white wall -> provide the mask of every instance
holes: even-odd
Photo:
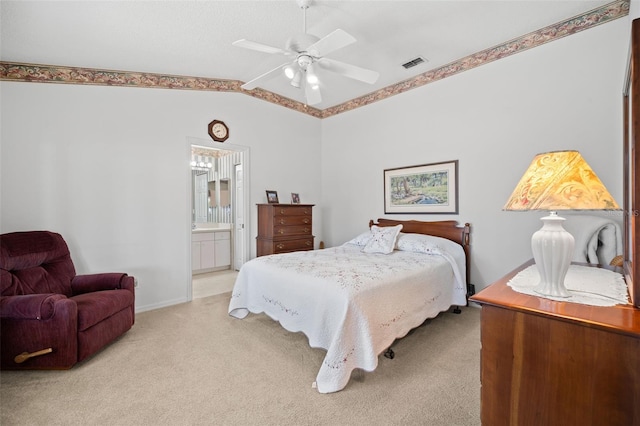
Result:
[[[252,258],[255,254],[255,203],[266,202],[265,189],[276,189],[286,201],[291,192],[299,192],[303,202],[316,203],[320,201],[320,166],[316,160],[320,155],[320,120],[242,94],[155,89],[3,82],[0,86],[2,123],[1,136],[1,167],[0,232],[40,229],[60,232],[68,242],[78,273],[122,271],[137,277],[136,307],[140,311],[185,301],[188,293],[190,265],[189,156],[187,136],[209,141],[206,124],[217,117],[229,125],[231,138],[226,142],[250,147],[250,205]],[[318,242],[322,237],[320,211],[313,226]]]
[[[0,82],[1,129],[0,152],[0,232],[46,228],[64,234],[79,273],[124,271],[138,277],[137,302],[138,311],[186,301],[188,290],[189,263],[188,166],[187,136],[209,140],[205,128],[213,118],[224,120],[231,128],[229,143],[251,147],[251,213],[255,211],[253,204],[265,201],[264,189],[277,189],[284,202],[291,192],[299,192],[303,202],[315,203],[314,234],[329,245],[340,244],[365,228],[369,219],[383,216],[383,169],[457,159],[460,163],[460,215],[411,217],[423,220],[454,219],[472,224],[472,282],[482,288],[531,257],[529,243],[531,234],[540,227],[539,213],[501,212],[501,208],[535,153],[548,150],[579,149],[618,201],[622,203],[621,92],[628,47],[629,19],[621,19],[391,98],[323,121],[248,96],[231,93],[7,82]],[[252,257],[255,253],[255,214],[252,218]]]
[[[436,220],[452,219],[472,224],[472,282],[478,290],[502,276],[531,257],[530,237],[541,225],[541,212],[520,213],[500,211],[535,154],[553,150],[575,149],[580,151],[618,202],[622,205],[622,133],[621,94],[627,52],[628,20],[621,19],[475,69],[365,107],[324,120],[322,124],[322,169],[324,230],[329,245],[339,244],[365,230],[368,220],[384,216],[383,193],[383,169],[459,159],[459,215],[388,215],[398,219]]]

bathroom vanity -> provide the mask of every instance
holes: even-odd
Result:
[[[192,251],[191,255],[192,261],[192,273],[197,274],[227,269],[231,267],[231,237],[229,228],[197,228],[192,231]]]

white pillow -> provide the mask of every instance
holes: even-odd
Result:
[[[351,244],[359,246],[364,246],[368,243],[371,238],[372,234],[370,230],[367,230],[367,231],[357,236],[351,240],[346,242],[345,244]]]
[[[397,243],[397,248],[398,250],[429,254],[440,251],[446,251],[446,247],[456,243],[454,243],[444,238],[421,234],[410,234],[400,233]]]
[[[421,234],[407,234],[401,233],[398,238],[397,245],[397,249],[399,250],[438,255],[451,256],[458,267],[458,270],[462,280],[465,276],[466,266],[466,255],[462,246],[455,242],[445,238]]]
[[[370,239],[363,248],[362,251],[366,253],[376,253],[389,254],[394,250],[398,236],[403,226],[402,224],[390,227],[379,227],[374,224],[371,228],[371,237]]]

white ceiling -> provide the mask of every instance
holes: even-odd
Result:
[[[0,5],[1,61],[156,73],[248,81],[284,62],[282,56],[262,53],[232,46],[233,41],[244,38],[283,49],[287,39],[303,30],[303,12],[294,0],[222,1],[26,1],[1,0]],[[607,4],[612,1],[553,1],[549,0],[495,1],[416,0],[410,1],[318,1],[307,10],[307,32],[322,37],[339,27],[354,36],[357,42],[333,53],[328,57],[380,72],[380,76],[374,86],[319,69],[323,102],[314,107],[325,109],[402,81],[466,56]],[[259,87],[304,103],[304,91],[291,86],[283,74]],[[401,64],[421,55],[427,62],[405,71]]]

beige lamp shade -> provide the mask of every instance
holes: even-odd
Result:
[[[505,206],[502,210],[548,210],[552,211],[561,210],[620,210],[618,205],[597,176],[578,151],[557,151],[539,154],[535,157],[519,182]]]

